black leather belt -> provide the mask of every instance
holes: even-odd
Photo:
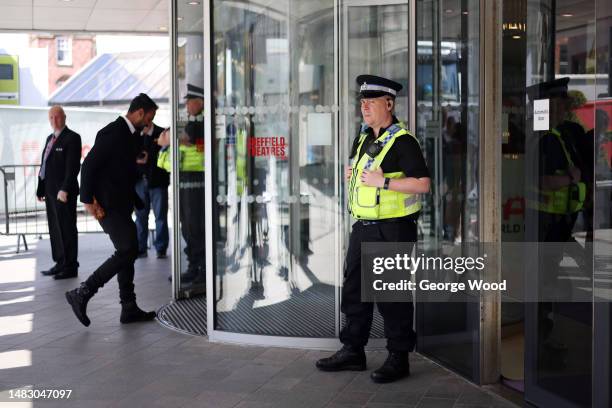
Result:
[[[394,218],[378,220],[360,220],[356,221],[358,222],[365,226],[372,225],[382,224],[393,223],[405,223],[414,222],[414,219],[409,217],[405,217],[401,218]]]

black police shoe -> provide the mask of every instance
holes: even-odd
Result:
[[[122,303],[122,308],[120,318],[120,322],[123,324],[150,321],[156,318],[156,311],[146,312],[140,309],[137,305],[135,301],[129,301],[131,302]]]
[[[52,276],[58,273],[59,273],[60,270],[57,265],[54,265],[54,266],[47,270],[45,270],[41,271],[41,274],[45,276]]]
[[[351,371],[361,371],[366,370],[366,357],[363,348],[351,347],[353,346],[346,345],[330,357],[321,359],[316,362],[316,367],[322,371],[342,371],[346,370]]]
[[[90,320],[86,314],[86,310],[88,301],[92,298],[96,291],[92,291],[83,281],[79,288],[66,292],[65,296],[68,302],[72,307],[72,309],[79,321],[86,327],[90,325]]]
[[[194,265],[190,264],[187,269],[185,273],[181,275],[181,283],[189,283],[193,281],[198,275],[198,267]]]
[[[371,379],[376,383],[389,383],[410,375],[408,352],[390,352],[386,360],[382,366],[371,374]]]
[[[163,259],[167,258],[167,255],[166,250],[162,250],[164,251],[157,251],[157,259]]]
[[[148,252],[145,248],[144,250],[139,250],[137,256],[139,258],[144,258],[148,257]]]
[[[78,271],[76,270],[68,271],[70,270],[62,270],[54,275],[53,278],[56,280],[69,279],[78,277]]]

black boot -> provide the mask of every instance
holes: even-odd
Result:
[[[409,365],[408,352],[390,352],[386,360],[382,366],[371,374],[371,379],[377,383],[389,383],[410,375]]]
[[[72,271],[66,270],[62,270],[58,272],[52,277],[56,280],[69,279],[78,277],[78,271],[76,270],[70,270]]]
[[[80,287],[70,291],[66,292],[65,296],[68,302],[71,306],[73,311],[80,322],[86,327],[90,325],[90,319],[86,316],[86,310],[88,301],[92,298],[96,291],[91,289],[83,282]]]
[[[57,274],[58,272],[59,274],[60,269],[57,264],[50,268],[51,269],[41,271],[41,274],[45,276],[52,276]]]
[[[120,317],[120,322],[123,324],[138,322],[142,322],[154,320],[156,316],[156,311],[146,312],[140,309],[135,300],[123,303],[122,304],[122,309]]]
[[[366,357],[363,348],[353,347],[348,345],[344,345],[343,348],[330,357],[321,359],[316,362],[316,367],[322,371],[342,371],[346,370],[353,371],[361,371],[366,370]]]

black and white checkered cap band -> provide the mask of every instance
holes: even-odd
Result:
[[[204,98],[204,94],[203,93],[196,90],[188,90],[187,95],[185,96],[190,97],[197,97]]]
[[[361,85],[360,89],[361,93],[363,91],[380,91],[389,93],[395,96],[397,95],[397,93],[394,89],[387,87],[379,85],[374,85],[365,83]]]

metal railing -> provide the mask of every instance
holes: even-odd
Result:
[[[21,241],[27,251],[28,247],[26,239],[28,235],[41,237],[49,233],[45,207],[45,203],[38,201],[36,194],[38,179],[39,164],[31,164],[27,165],[0,165],[0,181],[2,185],[0,189],[0,235],[17,236],[17,254],[21,250]],[[77,228],[80,233],[95,233],[103,231],[98,222],[84,210],[83,205],[77,201]]]

